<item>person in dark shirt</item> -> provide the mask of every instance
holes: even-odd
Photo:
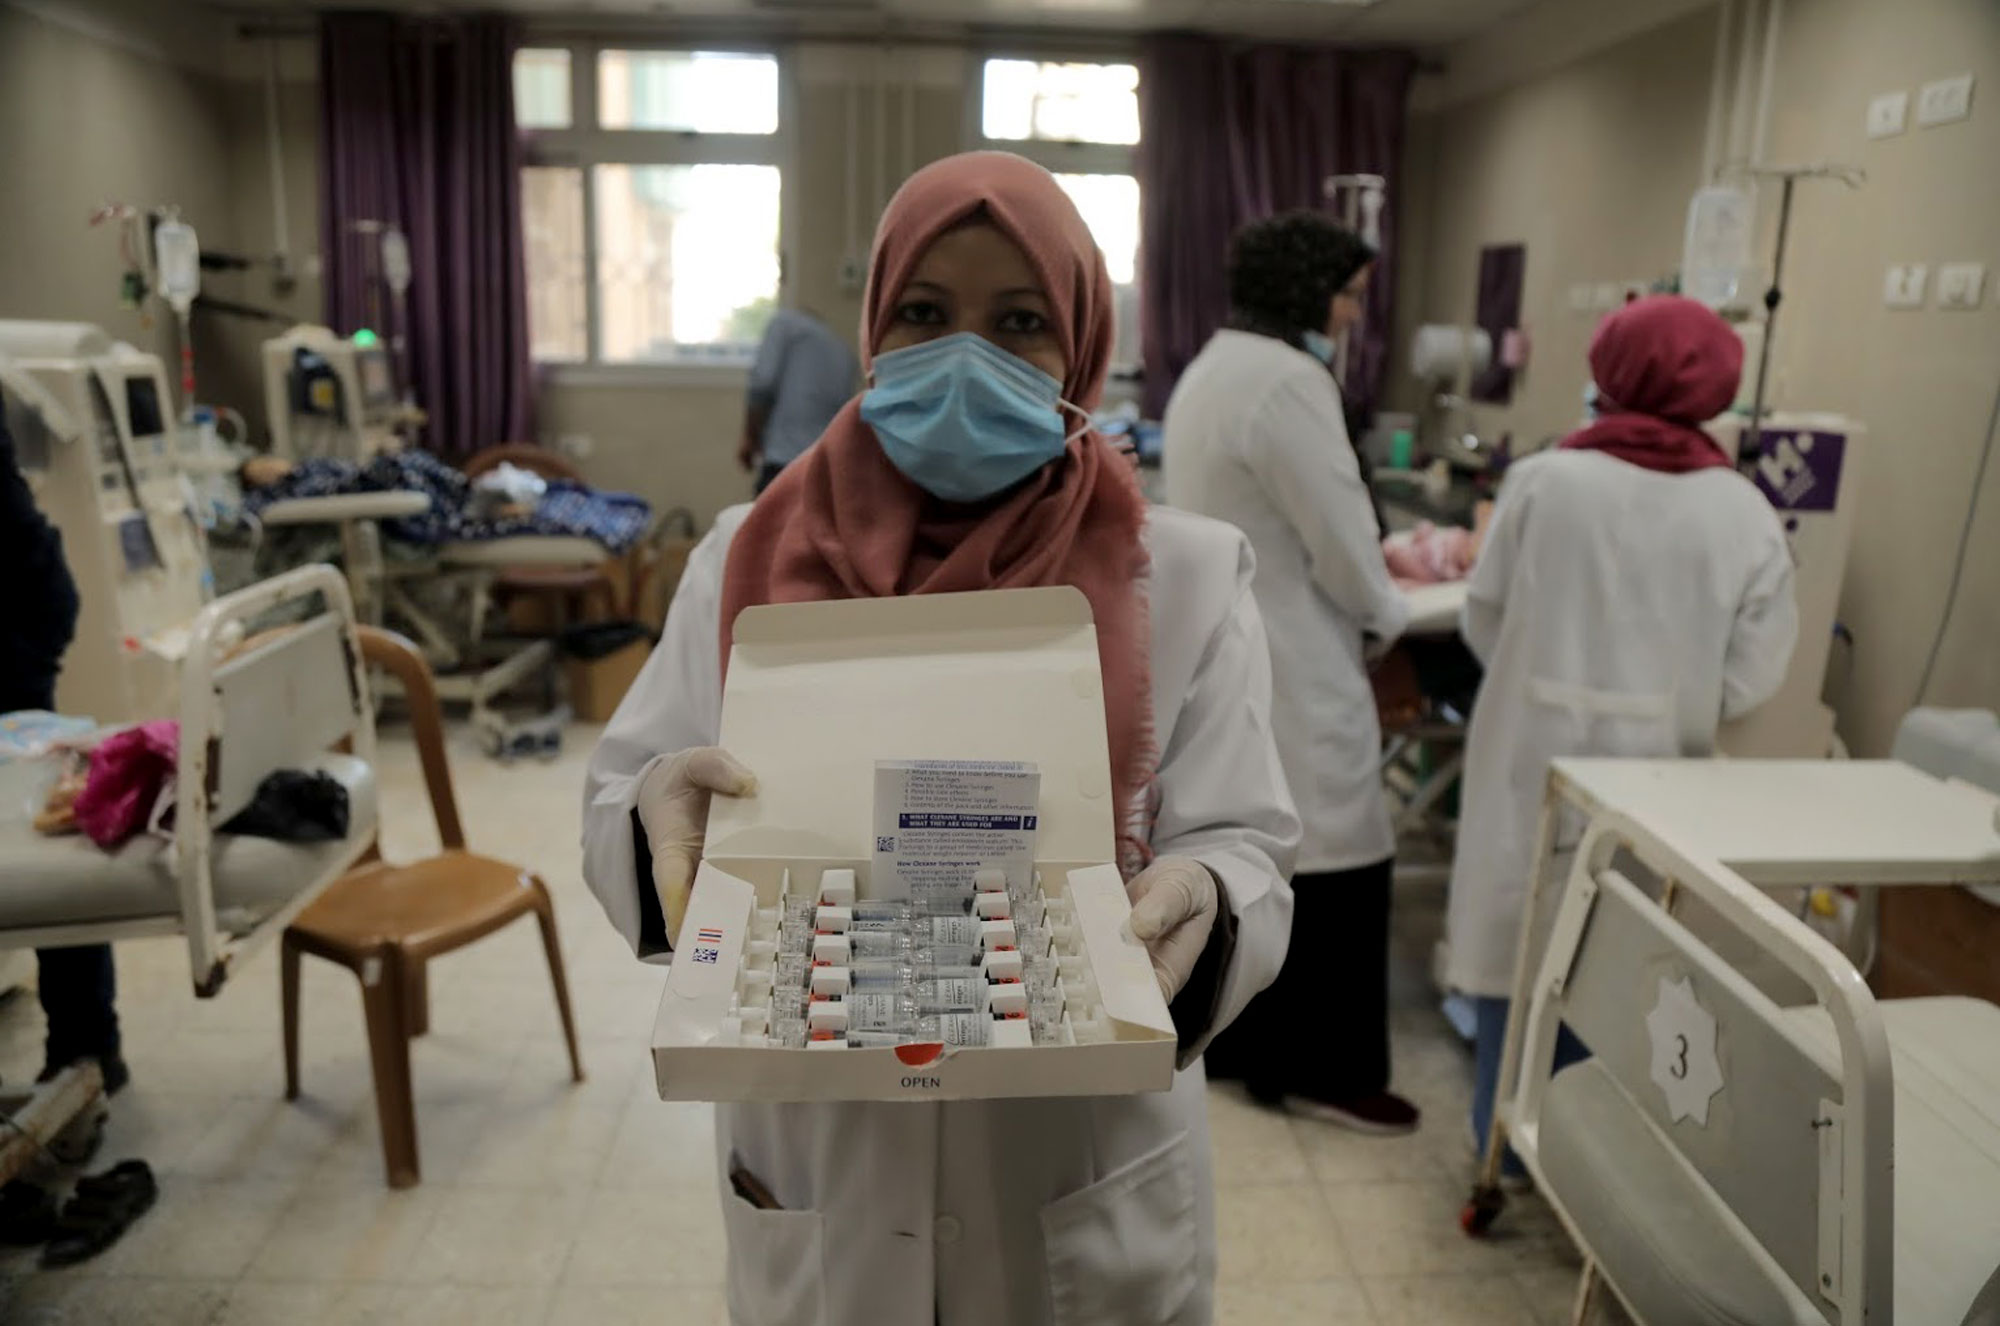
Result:
[[[75,630],[79,607],[77,590],[64,559],[61,536],[40,511],[20,467],[4,412],[0,409],[0,567],[6,568],[7,629],[0,632],[0,713],[31,709],[54,710],[56,677]],[[110,944],[37,950],[39,996],[47,1021],[44,1068],[38,1080],[48,1081],[69,1064],[92,1057],[100,1063],[107,1092],[118,1091],[130,1077],[120,1053],[114,961]]]

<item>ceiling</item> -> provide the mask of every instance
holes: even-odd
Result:
[[[910,35],[978,29],[1108,33],[1168,29],[1195,29],[1230,35],[1435,48],[1483,33],[1538,0],[1230,0],[497,0],[501,8],[568,26],[604,25],[627,29],[646,20],[675,19],[822,35]],[[321,0],[222,0],[209,6],[241,16],[302,18],[334,4]],[[494,7],[496,0],[373,0],[377,7],[433,12]]]

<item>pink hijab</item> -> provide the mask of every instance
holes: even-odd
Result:
[[[1588,359],[1599,394],[1600,418],[1562,441],[1562,448],[1598,450],[1647,469],[1674,474],[1730,465],[1722,449],[1698,425],[1724,411],[1740,385],[1743,345],[1728,324],[1701,303],[1681,296],[1659,295],[1638,299],[1605,318],[1594,335]]]
[[[1146,505],[1130,466],[1093,432],[1070,442],[1066,454],[999,498],[972,507],[942,503],[901,475],[859,416],[858,402],[850,402],[799,460],[786,467],[750,512],[730,549],[722,582],[721,652],[726,671],[736,616],[747,607],[772,603],[1058,585],[1074,585],[1089,598],[1096,625],[1120,833],[1135,828],[1153,772],[1148,615],[1141,583],[1148,563],[1141,541]],[[941,234],[979,214],[1020,246],[1040,280],[1068,368],[1063,398],[1089,411],[1100,399],[1113,341],[1112,292],[1103,257],[1076,209],[1048,171],[1012,154],[976,151],[939,161],[913,174],[889,203],[875,237],[861,330],[864,365],[874,358],[904,288],[925,252]]]

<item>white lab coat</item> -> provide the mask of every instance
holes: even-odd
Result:
[[[1368,667],[1366,636],[1385,646],[1401,634],[1408,620],[1407,602],[1388,574],[1374,511],[1349,440],[1334,379],[1317,359],[1274,338],[1227,329],[1216,334],[1180,377],[1164,420],[1165,493],[1169,504],[1223,520],[1244,531],[1256,556],[1255,594],[1269,634],[1274,688],[1273,717],[1281,757],[1304,827],[1299,872],[1337,871],[1376,863],[1394,855],[1394,831],[1378,768],[1381,738]]]
[[[732,1320],[764,1326],[812,1323],[942,1326],[1209,1322],[1216,1255],[1203,1073],[1193,1066],[1165,1094],[992,1102],[728,1105],[719,1108],[719,1164],[734,1156],[768,1186],[784,1210],[757,1210],[724,1188]],[[1235,530],[1180,513],[1156,510],[1149,518],[1152,707],[1162,754],[1152,849],[1203,861],[1222,883],[1237,936],[1206,1025],[1183,1039],[1183,1065],[1278,972],[1290,930],[1291,896],[1287,881],[1299,830],[1271,738],[1265,636],[1249,587],[1253,558]],[[635,863],[631,814],[639,778],[658,755],[716,741],[719,729],[718,621],[720,572],[745,508],[725,512],[691,556],[660,644],[610,724],[589,766],[584,831],[585,875],[613,922],[637,947],[640,891],[653,886]]]
[[[1751,710],[1774,694],[1784,679],[1797,633],[1793,567],[1784,533],[1770,504],[1747,480],[1727,468],[1668,476],[1592,451],[1555,451],[1525,459],[1509,471],[1469,586],[1461,633],[1487,669],[1470,724],[1461,813],[1447,915],[1447,984],[1473,995],[1508,996],[1549,762],[1561,756],[1695,757],[1712,754],[1719,723]],[[1559,831],[1557,850],[1573,845],[1574,826]]]

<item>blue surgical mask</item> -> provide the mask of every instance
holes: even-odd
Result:
[[[1336,352],[1336,343],[1320,331],[1308,329],[1302,332],[1302,348],[1329,367],[1333,364]]]
[[[955,503],[976,503],[1007,489],[1063,454],[1068,441],[1062,410],[1085,413],[1061,399],[1061,384],[1053,377],[973,332],[961,332],[881,355],[873,361],[873,385],[862,395],[860,415],[876,434],[888,458],[908,478],[938,498]]]

